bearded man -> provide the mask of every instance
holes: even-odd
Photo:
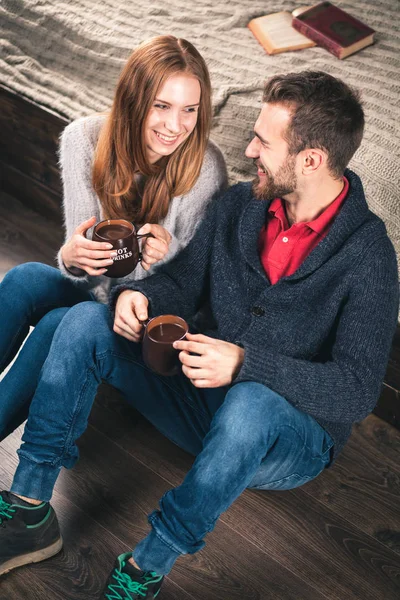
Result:
[[[197,458],[181,485],[162,496],[160,507],[149,516],[152,531],[130,553],[119,556],[101,597],[152,598],[159,595],[163,578],[182,554],[193,553],[204,547],[203,537],[213,529],[218,518],[246,488],[281,490],[295,488],[309,481],[333,464],[350,434],[353,423],[363,419],[373,410],[379,395],[398,314],[398,279],[395,253],[382,221],[368,209],[360,178],[346,167],[363,139],[364,115],[357,93],[339,80],[320,71],[274,76],[264,87],[263,106],[246,153],[259,168],[255,182],[236,185],[214,203],[190,244],[179,256],[152,276],[115,289],[110,310],[98,303],[82,303],[70,309],[57,332],[39,381],[19,454],[20,461],[11,490],[17,499],[11,510],[22,515],[28,503],[32,525],[33,504],[42,501],[39,517],[47,512],[51,492],[61,466],[71,467],[77,457],[75,441],[85,427],[99,381],[108,380],[160,431]],[[169,379],[150,372],[143,363],[140,344],[144,321],[150,316],[173,313],[190,320],[206,304],[211,311],[212,325],[175,343],[183,371]],[[45,547],[44,521],[23,534]],[[50,395],[53,408],[50,424],[46,402]],[[38,492],[38,482],[46,483],[42,498]],[[61,365],[59,357],[68,355],[68,361]]]

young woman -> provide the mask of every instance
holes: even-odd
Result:
[[[211,120],[211,86],[207,68],[201,55],[188,41],[170,36],[160,36],[142,44],[130,56],[120,76],[111,110],[108,114],[81,118],[66,127],[61,139],[60,160],[64,189],[64,207],[66,240],[58,254],[59,270],[39,263],[28,263],[16,267],[7,274],[0,286],[0,308],[7,319],[3,319],[0,328],[0,373],[4,370],[21,348],[17,359],[0,383],[0,440],[12,431],[27,415],[41,369],[45,361],[56,329],[70,308],[80,302],[91,300],[106,302],[111,287],[121,281],[105,277],[107,267],[112,264],[114,255],[109,244],[92,241],[90,230],[97,221],[108,218],[123,218],[134,222],[140,233],[152,233],[154,237],[145,239],[142,249],[143,261],[124,280],[144,278],[161,263],[169,260],[190,241],[209,201],[226,186],[226,169],[222,155],[218,148],[208,140]],[[22,347],[31,325],[35,328]]]

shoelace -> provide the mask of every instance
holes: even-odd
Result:
[[[127,595],[130,592],[134,593],[140,596],[145,597],[147,593],[147,583],[154,579],[153,575],[151,573],[143,575],[146,583],[141,583],[132,580],[128,574],[122,572],[117,569],[114,570],[113,577],[117,582],[116,584],[109,584],[108,588],[112,595],[109,593],[105,595],[108,600],[129,600],[133,597]],[[122,597],[121,593],[122,592],[126,595]]]
[[[0,495],[0,525],[2,525],[4,520],[11,520],[16,510],[16,507],[14,507],[10,504],[3,500],[3,499]]]

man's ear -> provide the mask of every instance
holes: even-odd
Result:
[[[301,162],[302,174],[306,175],[314,173],[315,171],[319,169],[327,163],[327,153],[323,150],[313,148],[315,149],[306,149],[301,152]]]

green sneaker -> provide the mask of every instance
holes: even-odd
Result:
[[[2,491],[0,495],[0,576],[19,566],[42,561],[58,553],[62,548],[62,540],[56,515],[49,503],[43,503],[38,506],[34,506],[20,499],[10,492]]]
[[[131,552],[118,556],[114,569],[110,575],[100,600],[132,600],[136,599],[147,600],[154,599],[158,596],[164,577],[160,576],[153,572],[147,571],[147,572],[136,569],[132,564],[128,562],[132,555]]]

